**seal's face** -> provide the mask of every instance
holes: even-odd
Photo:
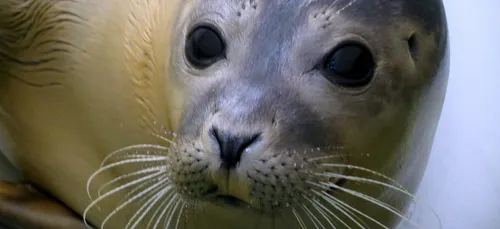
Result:
[[[173,41],[172,59],[167,69],[172,96],[183,99],[171,104],[171,110],[178,110],[178,115],[170,117],[177,135],[169,146],[166,171],[171,189],[182,203],[217,205],[225,209],[243,209],[259,216],[291,216],[301,224],[364,225],[353,212],[367,215],[370,209],[362,205],[355,206],[348,196],[354,196],[385,210],[390,208],[377,199],[387,187],[401,190],[388,180],[378,181],[382,186],[362,191],[353,189],[359,182],[373,184],[377,181],[359,173],[370,171],[382,172],[390,177],[395,177],[407,161],[425,158],[410,154],[406,148],[407,144],[421,144],[424,150],[430,144],[419,138],[411,139],[416,134],[417,112],[424,103],[422,99],[439,76],[437,73],[445,46],[441,2],[428,0],[425,5],[411,1],[335,0],[284,1],[234,0],[192,0],[184,2],[181,7]],[[213,216],[229,222],[237,216],[230,212]],[[420,128],[435,130],[436,115],[432,114],[429,126],[424,125]],[[420,178],[406,178],[412,190]],[[370,223],[389,225],[384,219],[378,218]],[[401,217],[399,210],[393,210],[391,214]],[[172,204],[167,212],[179,210]]]

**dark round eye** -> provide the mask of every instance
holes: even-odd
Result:
[[[348,87],[357,87],[365,85],[369,83],[374,73],[375,63],[369,50],[364,45],[353,43],[348,44],[344,44],[338,47],[331,53],[327,57],[324,64],[324,74],[329,80],[337,84]]]
[[[219,32],[215,29],[211,27],[207,26],[199,26],[192,31],[187,38],[185,50],[186,56],[188,61],[194,66],[202,69],[207,67],[211,65],[223,57],[225,53],[224,43],[221,37]]]

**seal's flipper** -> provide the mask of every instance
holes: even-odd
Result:
[[[15,229],[87,229],[81,218],[76,215],[61,203],[37,190],[34,186],[27,183],[13,183],[0,181],[0,226]]]

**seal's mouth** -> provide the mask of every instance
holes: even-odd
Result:
[[[220,205],[229,206],[239,208],[249,207],[249,204],[242,200],[234,196],[225,194],[221,194],[217,188],[210,190],[208,194],[210,196],[209,200],[214,203]]]
[[[248,204],[240,199],[230,195],[218,195],[213,199],[217,202],[234,207],[241,208],[248,206]]]
[[[235,196],[226,194],[222,194],[218,188],[216,187],[213,188],[207,192],[208,200],[213,203],[218,205],[227,206],[238,208],[247,208],[252,207],[246,201],[242,200]],[[339,187],[344,187],[347,181],[346,179],[339,179],[339,180],[334,183]],[[331,194],[340,190],[337,188],[332,187],[327,192]]]

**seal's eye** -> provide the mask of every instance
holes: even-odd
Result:
[[[324,75],[331,81],[342,86],[353,87],[362,86],[369,83],[374,73],[375,64],[372,56],[368,48],[360,44],[351,43],[349,44],[344,44],[338,47],[331,53],[327,57],[324,64]]]
[[[225,50],[224,43],[221,37],[219,32],[215,29],[211,27],[207,26],[199,26],[192,31],[188,36],[185,49],[185,53],[188,61],[194,66],[201,69],[205,68],[211,65],[220,59],[224,56]]]

